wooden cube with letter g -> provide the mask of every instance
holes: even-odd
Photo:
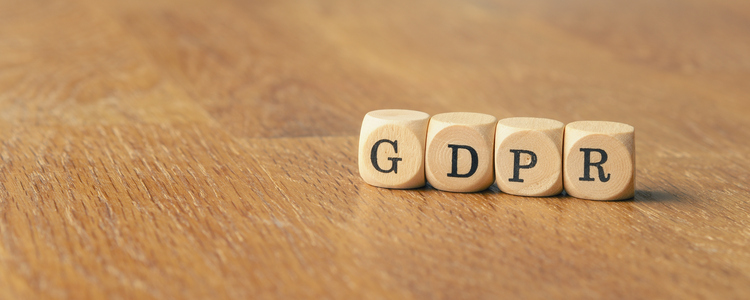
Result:
[[[388,109],[368,112],[363,121],[360,134],[358,162],[359,172],[364,181],[374,186],[389,188],[405,189],[421,187],[425,185],[425,173],[424,162],[426,133],[430,116],[423,112],[409,110]]]

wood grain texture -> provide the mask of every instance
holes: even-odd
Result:
[[[750,130],[750,4],[738,0],[590,1],[237,1],[233,0],[69,1],[0,1],[0,299],[120,298],[125,299],[330,298],[334,299],[515,298],[707,298],[742,299],[750,297]],[[633,200],[614,202],[587,201],[565,196],[535,198],[506,195],[494,187],[480,193],[453,195],[429,187],[413,190],[381,189],[364,184],[357,172],[357,134],[364,113],[381,108],[417,109],[432,114],[453,111],[478,111],[501,118],[524,116],[543,117],[562,121],[603,120],[626,123],[636,127],[636,192]]]

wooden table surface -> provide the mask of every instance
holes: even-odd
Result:
[[[85,298],[127,299],[322,298],[334,299],[591,298],[747,299],[750,295],[750,7],[748,0],[508,1],[284,1],[194,0],[186,1],[0,0],[0,299]],[[383,108],[417,109],[433,114],[452,111],[484,112],[499,117],[535,116],[567,121],[605,120],[629,123],[636,128],[637,178],[635,199],[616,202],[587,201],[565,196],[538,198],[511,196],[492,188],[482,193],[458,194],[431,189],[393,190],[370,187],[358,176],[356,156],[359,128],[365,112]]]

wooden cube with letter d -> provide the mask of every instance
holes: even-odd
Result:
[[[493,116],[479,113],[453,112],[435,115],[430,119],[427,137],[427,146],[425,160],[427,181],[436,189],[454,192],[474,192],[483,190],[488,188],[494,180],[493,159],[494,136],[497,119]]]

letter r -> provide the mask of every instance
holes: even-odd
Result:
[[[584,167],[583,171],[585,176],[579,178],[579,181],[595,181],[595,179],[590,176],[590,167],[596,167],[598,170],[598,177],[601,182],[605,182],[609,181],[611,174],[607,173],[606,176],[602,165],[606,162],[608,158],[607,154],[604,150],[595,148],[580,148],[580,151],[584,153]],[[591,152],[595,152],[600,153],[601,157],[600,161],[596,162],[591,162]]]

